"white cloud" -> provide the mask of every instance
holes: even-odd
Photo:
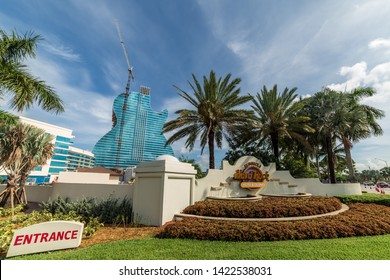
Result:
[[[371,49],[386,48],[390,48],[390,39],[379,38],[374,40],[370,42],[369,41],[368,47]]]
[[[197,161],[199,164],[202,170],[208,170],[209,166],[209,154],[204,154],[202,155],[198,155],[197,157]]]
[[[63,58],[63,59],[75,62],[79,62],[80,60],[80,55],[75,53],[74,52],[70,47],[62,46],[56,46],[47,42],[46,42],[41,45],[46,49],[46,51],[56,56]]]
[[[177,96],[170,98],[168,98],[164,99],[162,104],[161,107],[167,109],[169,114],[168,116],[168,120],[171,120],[177,118],[177,114],[176,116],[175,112],[182,109],[194,109],[194,107],[186,100],[182,97],[178,95]]]
[[[51,59],[43,54],[37,59],[28,61],[28,66],[32,73],[47,84],[53,86],[64,103],[65,111],[57,116],[43,111],[36,106],[22,114],[25,116],[64,127],[72,129],[75,136],[75,146],[82,145],[80,148],[89,149],[106,133],[111,129],[111,124],[112,106],[115,96],[103,95],[100,93],[87,88],[91,85],[89,73],[85,69],[80,67],[76,70],[67,68],[64,64]]]
[[[367,77],[367,63],[363,61],[364,62],[361,62],[357,63],[350,67],[348,66],[342,66],[339,72],[339,75],[344,76],[345,76],[349,79],[346,82],[337,84],[331,84],[327,86],[330,88],[339,91],[349,91],[358,87],[363,86]]]
[[[389,110],[387,105],[390,100],[390,62],[381,63],[375,66],[370,70],[367,66],[367,63],[363,61],[355,64],[352,66],[345,66],[341,67],[339,75],[348,77],[346,81],[342,83],[328,85],[329,88],[340,91],[350,91],[358,87],[364,87],[369,86],[374,88],[377,92],[374,96],[366,99],[366,102],[372,105],[384,110]]]
[[[376,160],[376,158],[390,159],[390,151],[388,148],[388,143],[390,143],[390,137],[389,133],[390,129],[390,109],[388,105],[390,104],[390,62],[386,62],[375,65],[372,69],[368,68],[367,63],[363,61],[355,64],[352,66],[345,66],[341,68],[339,74],[348,78],[344,83],[333,84],[329,85],[330,88],[341,91],[350,91],[358,87],[364,87],[368,86],[373,87],[376,91],[376,95],[366,98],[361,102],[382,110],[385,112],[385,118],[378,121],[384,132],[383,136],[375,137],[373,136],[360,142],[355,144],[352,153],[353,158],[356,162],[356,168],[360,171],[367,169],[379,169],[384,167],[386,163]]]

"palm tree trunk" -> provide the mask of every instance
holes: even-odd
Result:
[[[350,143],[348,139],[344,137],[343,139],[343,143],[346,156],[346,160],[349,172],[349,180],[353,182],[356,182],[356,177],[355,172],[353,166],[353,162],[351,154],[351,147]]]
[[[280,166],[279,161],[279,151],[278,138],[278,134],[276,133],[271,133],[271,140],[273,149],[273,153],[274,155],[277,168],[281,167]]]
[[[212,130],[211,129],[208,135],[209,154],[209,169],[215,169],[215,163],[214,146],[214,131]]]
[[[320,164],[320,158],[318,149],[315,150],[316,167],[318,178],[321,179]]]
[[[335,171],[334,156],[332,142],[332,137],[330,136],[326,136],[326,145],[328,164],[328,168],[330,183],[335,185],[336,181]]]
[[[26,205],[27,205],[28,201],[27,200],[27,196],[25,188],[26,179],[29,177],[25,175],[22,175],[21,178],[19,186],[19,190],[18,195],[21,202],[22,203]]]
[[[14,215],[14,201],[15,187],[16,186],[12,185],[10,187],[10,194],[11,208],[12,218]]]

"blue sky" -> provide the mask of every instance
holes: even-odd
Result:
[[[213,70],[221,77],[229,73],[242,79],[241,88],[243,94],[259,92],[263,85],[271,87],[276,83],[280,89],[298,87],[297,93],[302,96],[312,95],[327,85],[339,90],[350,90],[359,86],[372,86],[377,90],[377,94],[363,102],[386,111],[386,118],[380,121],[384,131],[384,136],[370,138],[355,145],[352,154],[359,170],[381,168],[390,163],[390,19],[390,1],[384,0],[349,1],[329,0],[320,1],[288,0],[267,1],[263,0],[189,0],[185,1],[175,0],[83,0],[0,0],[0,28],[8,32],[15,30],[21,33],[33,31],[43,37],[38,46],[37,58],[26,62],[33,74],[54,87],[65,103],[66,111],[59,115],[50,114],[36,108],[23,112],[24,116],[72,129],[75,136],[74,146],[92,151],[94,145],[111,127],[112,102],[117,95],[124,91],[127,80],[127,66],[115,26],[115,19],[119,24],[136,80],[131,86],[131,90],[138,90],[141,85],[151,87],[152,107],[156,112],[166,108],[169,112],[169,119],[175,118],[175,111],[188,106],[172,85],[176,85],[185,90],[189,90],[188,81],[193,73],[199,78]],[[208,161],[208,151],[200,156],[200,146],[196,147],[191,153],[184,148],[182,140],[173,145],[176,156],[183,155],[196,160],[206,169]],[[224,149],[217,152],[217,167],[227,148],[226,143]],[[2,108],[7,108],[7,99],[0,101]]]

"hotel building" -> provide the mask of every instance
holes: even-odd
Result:
[[[94,165],[95,159],[93,153],[89,151],[70,146],[68,151],[68,155],[67,160],[68,161],[67,166],[67,171],[74,171],[78,169],[79,168],[92,168]]]
[[[72,147],[72,141],[73,137],[72,130],[51,124],[28,118],[20,116],[19,118],[22,123],[38,127],[55,138],[51,141],[54,145],[54,154],[45,165],[36,167],[30,174],[26,182],[27,183],[37,184],[42,183],[49,183],[56,179],[60,171],[66,171],[69,169],[73,170],[74,167],[78,168],[81,167],[88,167],[93,166],[93,153]],[[0,175],[4,180],[6,176],[4,171],[0,171]]]
[[[164,154],[174,155],[171,146],[165,146],[166,139],[162,133],[163,126],[168,116],[168,112],[166,109],[161,112],[156,112],[151,109],[150,92],[149,88],[141,86],[140,92],[131,91],[129,94],[122,93],[114,100],[112,120],[113,124],[112,129],[97,142],[93,150],[95,157],[95,166],[103,166],[107,168],[124,168],[133,167],[144,161],[151,161]]]

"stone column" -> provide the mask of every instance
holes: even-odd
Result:
[[[180,212],[186,207],[194,203],[195,179],[196,169],[190,164],[181,162],[173,156],[166,155],[158,157],[155,161],[140,163],[135,170],[135,186],[133,200],[133,205],[134,219],[144,225],[160,226],[173,219],[175,214]]]

